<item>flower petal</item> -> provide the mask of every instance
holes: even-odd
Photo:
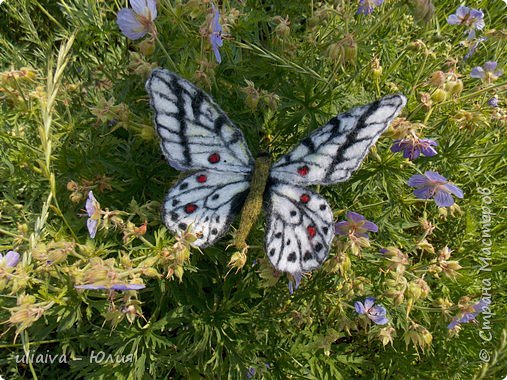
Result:
[[[137,19],[136,15],[132,9],[123,8],[118,11],[117,17],[116,21],[120,29],[125,36],[132,40],[136,40],[144,36],[148,32],[141,22]]]
[[[428,182],[428,178],[423,175],[419,174],[415,174],[408,180],[407,185],[413,187],[420,187],[427,186],[429,181]]]
[[[425,174],[426,177],[432,181],[439,182],[447,182],[447,179],[438,173],[436,172],[430,171],[426,171]]]
[[[431,187],[423,187],[414,190],[413,193],[418,199],[429,199],[433,197],[433,188]]]
[[[130,4],[134,12],[139,15],[144,17],[149,20],[153,21],[157,16],[156,0],[130,0]]]
[[[368,231],[373,232],[378,232],[378,226],[374,223],[370,221],[365,221],[362,227],[363,228]]]
[[[366,312],[365,306],[364,306],[362,302],[358,301],[357,300],[354,304],[355,310],[358,314],[365,314]]]
[[[4,260],[7,267],[15,267],[18,263],[20,259],[20,256],[18,252],[14,251],[11,250],[10,252],[9,250],[3,259]]]
[[[473,78],[483,79],[485,77],[485,73],[483,68],[479,66],[478,66],[474,68],[473,68],[470,73],[470,76]]]
[[[450,194],[444,191],[439,190],[441,191],[437,191],[434,197],[435,203],[440,207],[449,207],[453,205],[454,204],[454,200]]]
[[[335,224],[335,234],[344,235],[348,235],[350,227],[350,223],[347,221],[340,221]]]
[[[97,231],[98,224],[98,220],[93,219],[89,218],[87,221],[87,226],[90,236],[90,238],[94,239]]]
[[[347,211],[346,218],[350,221],[356,223],[358,223],[365,220],[365,218],[364,216],[360,214],[355,212],[349,211],[348,213]]]
[[[450,192],[459,198],[463,198],[464,195],[462,190],[460,189],[455,185],[449,183],[445,185],[445,188]]]
[[[364,302],[364,306],[367,311],[368,311],[368,309],[372,308],[374,304],[375,300],[375,298],[373,297],[367,297]]]

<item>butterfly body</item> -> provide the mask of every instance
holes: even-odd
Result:
[[[165,198],[162,214],[164,222],[171,231],[180,235],[190,228],[199,237],[193,244],[199,247],[210,246],[227,232],[236,215],[241,211],[241,220],[233,241],[238,249],[247,249],[246,239],[263,207],[266,215],[265,244],[266,254],[276,269],[294,274],[314,270],[326,260],[334,235],[333,212],[326,200],[307,186],[319,184],[327,185],[345,181],[359,166],[370,148],[407,102],[403,95],[390,95],[368,105],[357,107],[334,118],[303,140],[295,149],[272,164],[269,155],[263,153],[254,161],[242,133],[207,94],[176,74],[162,69],[155,69],[146,84],[154,114],[155,127],[161,140],[161,148],[170,165],[181,170],[195,171],[175,184]]]

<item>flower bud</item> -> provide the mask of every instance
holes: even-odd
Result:
[[[448,94],[445,90],[438,88],[432,93],[431,98],[431,99],[437,103],[441,103],[445,101],[447,99],[448,95]]]
[[[446,77],[443,71],[435,71],[437,72],[433,72],[430,76],[429,83],[433,86],[437,88],[443,86],[446,80]]]

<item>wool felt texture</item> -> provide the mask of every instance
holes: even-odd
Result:
[[[242,132],[231,121],[209,95],[179,76],[164,69],[155,69],[146,83],[146,87],[154,113],[154,123],[161,142],[162,152],[171,165],[181,170],[197,170],[173,186],[166,196],[162,212],[164,223],[174,233],[180,235],[190,229],[198,238],[193,244],[198,247],[205,247],[213,244],[227,232],[249,193],[255,162],[248,148]],[[333,118],[306,138],[291,152],[280,158],[271,168],[263,196],[266,219],[265,250],[273,266],[280,271],[297,274],[316,269],[326,260],[334,237],[333,213],[325,198],[305,187],[318,184],[328,185],[344,181],[358,168],[371,147],[406,104],[406,98],[400,94],[387,96],[370,104],[358,107]]]

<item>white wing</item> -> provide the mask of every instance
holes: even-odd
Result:
[[[357,169],[371,147],[406,104],[406,99],[402,94],[386,96],[380,100],[367,105],[355,108],[330,120],[327,124],[315,131],[290,153],[284,156],[273,165],[270,177],[287,183],[304,185],[319,184],[331,184],[344,181],[349,178],[352,172]]]
[[[266,212],[267,220],[265,242],[265,249],[271,262],[276,269],[294,274],[310,271],[320,266],[327,257],[334,234],[333,223],[333,214],[331,209],[324,198],[310,190],[279,182],[274,182],[268,187]]]
[[[165,199],[162,212],[163,219],[167,227],[173,232],[180,235],[188,228],[199,237],[193,244],[199,247],[205,247],[212,244],[227,232],[235,216],[239,212],[250,187],[250,175],[239,173],[223,173],[212,171],[200,171],[190,175],[177,183],[169,192]]]
[[[157,131],[161,139],[161,148],[166,158],[172,165],[185,169],[209,169],[226,172],[250,173],[252,169],[253,160],[245,141],[242,133],[208,95],[184,79],[166,70],[160,69],[154,69],[146,84],[146,89],[150,97],[152,107],[155,113],[154,119]]]

